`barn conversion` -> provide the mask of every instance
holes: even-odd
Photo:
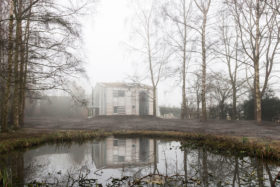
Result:
[[[152,87],[147,85],[142,84],[128,83],[97,83],[95,87],[93,97],[93,101],[94,115],[151,115],[153,114]],[[158,111],[158,106],[157,109]]]

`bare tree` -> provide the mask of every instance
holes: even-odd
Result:
[[[225,113],[224,111],[226,102],[228,99],[232,94],[232,90],[230,82],[231,82],[227,77],[225,74],[218,72],[210,75],[208,75],[208,81],[209,81],[208,85],[209,91],[211,95],[217,102],[219,109],[219,117],[220,119],[224,119],[225,115]]]
[[[136,34],[139,38],[141,40],[142,46],[140,49],[136,49],[142,54],[145,55],[145,60],[148,66],[149,76],[152,85],[153,91],[152,102],[153,100],[153,116],[157,116],[157,88],[160,81],[165,75],[165,69],[168,59],[170,55],[167,53],[167,49],[162,35],[161,34],[160,21],[158,18],[157,10],[155,4],[153,0],[149,7],[145,9],[140,7],[140,5],[138,5],[139,12],[137,12],[137,18],[139,22],[138,27]]]
[[[237,92],[240,86],[242,86],[245,81],[241,80],[240,73],[242,65],[244,64],[246,60],[243,54],[243,52],[240,48],[239,41],[240,43],[240,37],[238,33],[238,29],[235,21],[232,17],[227,9],[225,9],[218,13],[218,22],[220,23],[218,27],[220,42],[215,51],[224,63],[226,64],[229,77],[232,90],[232,119],[235,120],[237,112]]]
[[[186,0],[180,0],[178,3],[171,1],[166,4],[164,8],[164,14],[170,19],[173,24],[175,28],[175,32],[171,31],[172,33],[169,34],[170,45],[172,46],[174,52],[178,54],[180,63],[180,73],[182,81],[182,94],[181,115],[181,119],[183,119],[187,118],[187,109],[186,86],[186,77],[187,65],[189,62],[191,58],[191,53],[189,49],[191,48],[191,44],[190,39],[191,35],[190,33],[191,31],[188,22],[190,22],[190,18],[192,11],[192,1],[186,2]]]
[[[205,121],[207,120],[206,100],[206,76],[207,62],[206,55],[207,57],[206,42],[206,30],[207,26],[208,14],[210,8],[211,2],[211,0],[195,0],[194,2],[201,13],[202,15],[202,22],[201,26],[199,30],[199,34],[201,35],[201,45],[202,65],[201,63],[202,69],[202,86],[201,93],[202,111],[202,120]]]
[[[229,0],[227,1],[230,6],[235,19],[236,20],[240,37],[240,41],[245,54],[247,55],[251,62],[249,66],[253,68],[253,72],[254,77],[252,89],[254,90],[255,110],[256,115],[255,118],[258,122],[262,122],[261,99],[267,88],[268,84],[273,68],[274,62],[278,55],[279,50],[280,34],[279,23],[277,8],[275,10],[275,4],[271,1],[266,1],[258,0],[254,1],[244,0]],[[261,84],[261,75],[264,77],[262,87]],[[269,3],[269,7],[267,3]]]
[[[1,1],[0,6],[7,6],[5,2],[9,2],[9,15],[5,16],[0,12],[1,33],[3,27],[8,28],[3,36],[1,36],[1,41],[7,41],[7,47],[2,45],[0,49],[1,53],[0,59],[1,65],[1,81],[4,82],[3,91],[1,99],[1,126],[3,131],[7,130],[8,124],[8,115],[12,114],[11,123],[15,129],[23,125],[24,119],[24,113],[26,93],[37,92],[52,89],[64,89],[63,85],[67,79],[73,79],[75,76],[84,74],[84,70],[81,64],[81,58],[75,52],[79,45],[79,30],[80,32],[79,22],[75,16],[85,12],[85,9],[91,0],[79,1],[72,3],[76,0],[70,0],[68,6],[59,2],[51,0],[31,0],[27,1],[13,0],[3,2]]]

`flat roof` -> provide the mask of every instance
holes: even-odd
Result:
[[[116,82],[100,82],[96,84],[99,85],[106,87],[121,88],[121,87],[124,88],[139,87],[141,88],[152,89],[152,86],[151,86],[144,84],[136,83],[132,83]]]

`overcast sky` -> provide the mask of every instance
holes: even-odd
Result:
[[[96,8],[90,16],[89,14],[83,22],[83,30],[84,50],[87,57],[86,63],[86,67],[90,81],[93,86],[98,82],[118,82],[127,81],[127,77],[136,73],[144,73],[142,72],[137,72],[138,67],[140,64],[131,58],[131,52],[127,47],[127,43],[131,43],[132,28],[130,22],[134,12],[129,3],[129,0],[119,0],[115,1],[109,0],[100,0],[97,4]],[[159,84],[158,93],[159,105],[174,106],[180,106],[181,99],[180,94],[180,90],[174,81],[166,81]],[[148,79],[144,83],[150,83]]]

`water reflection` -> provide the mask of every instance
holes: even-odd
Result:
[[[280,185],[279,180],[274,184],[275,178],[280,170],[280,167],[275,164],[270,164],[259,159],[246,157],[242,158],[235,156],[225,156],[209,152],[203,148],[196,149],[188,148],[180,149],[180,142],[158,140],[140,137],[138,138],[125,138],[109,137],[103,140],[87,142],[83,144],[61,145],[46,145],[24,152],[17,152],[0,156],[0,165],[2,170],[12,173],[12,180],[15,186],[22,186],[33,181],[45,182],[57,186],[72,186],[79,186],[79,179],[97,179],[99,184],[113,186],[131,186],[139,184],[140,178],[145,186],[219,186],[230,186],[234,187],[245,186],[258,186],[262,187],[267,186],[275,186]],[[117,178],[122,180],[113,180]]]

